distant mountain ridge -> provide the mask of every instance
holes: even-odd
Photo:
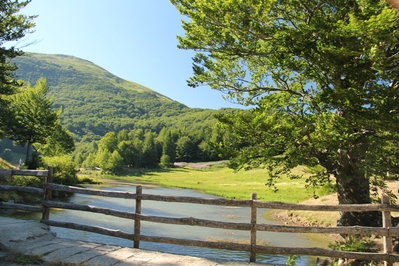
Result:
[[[158,132],[164,127],[183,127],[190,130],[197,130],[201,128],[211,126],[215,123],[214,115],[222,110],[193,109],[137,83],[120,78],[89,61],[72,56],[48,54],[27,53],[23,56],[17,57],[13,61],[18,67],[16,78],[21,79],[34,85],[40,77],[45,77],[50,88],[49,92],[53,97],[55,108],[62,107],[63,111],[61,119],[62,124],[80,140],[85,137],[91,139],[97,139],[110,131],[116,132],[122,129],[132,129],[141,128]]]

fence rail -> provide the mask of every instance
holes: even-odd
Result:
[[[366,260],[385,261],[385,265],[389,265],[393,262],[399,261],[399,255],[392,253],[392,237],[399,237],[399,229],[391,226],[391,212],[399,212],[399,206],[390,204],[386,196],[383,196],[383,204],[323,205],[315,205],[295,204],[276,202],[266,202],[257,200],[254,192],[249,200],[240,200],[188,197],[164,196],[148,194],[143,194],[141,185],[136,187],[136,193],[117,191],[109,191],[81,188],[56,184],[52,183],[52,167],[47,170],[40,171],[6,170],[0,169],[0,175],[11,177],[16,174],[46,177],[43,187],[45,189],[38,188],[11,186],[0,186],[0,191],[12,191],[34,193],[45,196],[40,206],[34,206],[14,203],[0,202],[0,209],[15,209],[29,211],[42,212],[41,222],[48,225],[86,231],[132,240],[134,248],[139,248],[140,241],[157,242],[171,244],[232,250],[247,251],[251,262],[256,261],[256,253],[273,254],[292,254]],[[259,245],[256,240],[257,231],[263,231],[297,233],[366,235],[383,236],[384,253],[360,252],[348,252],[318,248],[282,247],[275,247]],[[382,212],[383,227],[344,226],[332,227],[294,226],[261,224],[256,222],[257,210],[262,208],[271,209],[321,211],[360,212],[377,211]],[[252,211],[248,223],[239,223],[215,221],[191,217],[179,218],[154,216],[141,214],[142,203],[147,200],[169,202],[226,206],[247,207]],[[192,240],[144,235],[140,234],[141,221],[166,224],[195,226],[233,230],[244,230],[250,232],[249,244],[232,243]],[[134,220],[134,232],[132,233],[96,226],[50,220],[50,208],[66,209],[97,213]],[[135,212],[120,211],[112,209],[80,204],[59,202],[52,200],[52,191],[60,191],[92,195],[130,199],[135,200]]]

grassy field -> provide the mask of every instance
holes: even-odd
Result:
[[[211,166],[202,168],[195,165],[165,169],[130,169],[123,174],[125,175],[113,176],[101,175],[97,172],[83,172],[79,174],[80,178],[88,177],[100,179],[109,179],[129,181],[151,182],[160,186],[182,188],[193,189],[205,193],[232,199],[250,199],[251,193],[256,192],[258,200],[290,202],[296,203],[313,197],[314,190],[305,189],[305,178],[292,180],[283,176],[277,180],[277,193],[265,185],[268,175],[266,169],[261,169],[235,172],[231,169],[227,168],[224,164],[216,164]],[[332,192],[324,188],[319,188],[315,190],[317,195],[324,195]],[[297,168],[296,172],[303,172],[303,168]]]
[[[14,168],[12,164],[6,161],[1,158],[0,159],[0,169],[10,169]]]

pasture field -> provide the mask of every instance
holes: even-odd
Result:
[[[276,180],[277,191],[276,192],[265,184],[268,178],[267,170],[263,169],[259,169],[235,172],[234,170],[230,169],[223,163],[212,164],[204,163],[202,164],[189,164],[177,167],[166,169],[127,169],[123,175],[102,175],[98,172],[90,171],[82,171],[79,175],[80,178],[90,177],[104,182],[108,179],[125,181],[148,182],[165,187],[170,187],[192,189],[208,194],[219,196],[232,199],[250,199],[252,191],[256,193],[259,200],[288,202],[297,203],[313,197],[314,193],[319,196],[332,193],[332,190],[325,187],[309,189],[305,187],[306,174],[303,168],[294,169],[298,174],[302,173],[304,177],[300,179],[293,179],[283,176]]]

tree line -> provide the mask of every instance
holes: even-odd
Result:
[[[135,168],[144,168],[171,167],[176,162],[193,162],[214,161],[228,159],[229,155],[225,153],[220,149],[225,141],[229,140],[229,134],[216,125],[214,127],[201,130],[190,134],[182,130],[170,128],[164,128],[158,133],[151,131],[146,131],[142,129],[128,130],[124,129],[118,132],[108,132],[98,141],[82,144],[77,148],[73,155],[75,163],[85,168],[100,168],[102,173],[117,173],[122,171],[124,167]]]

